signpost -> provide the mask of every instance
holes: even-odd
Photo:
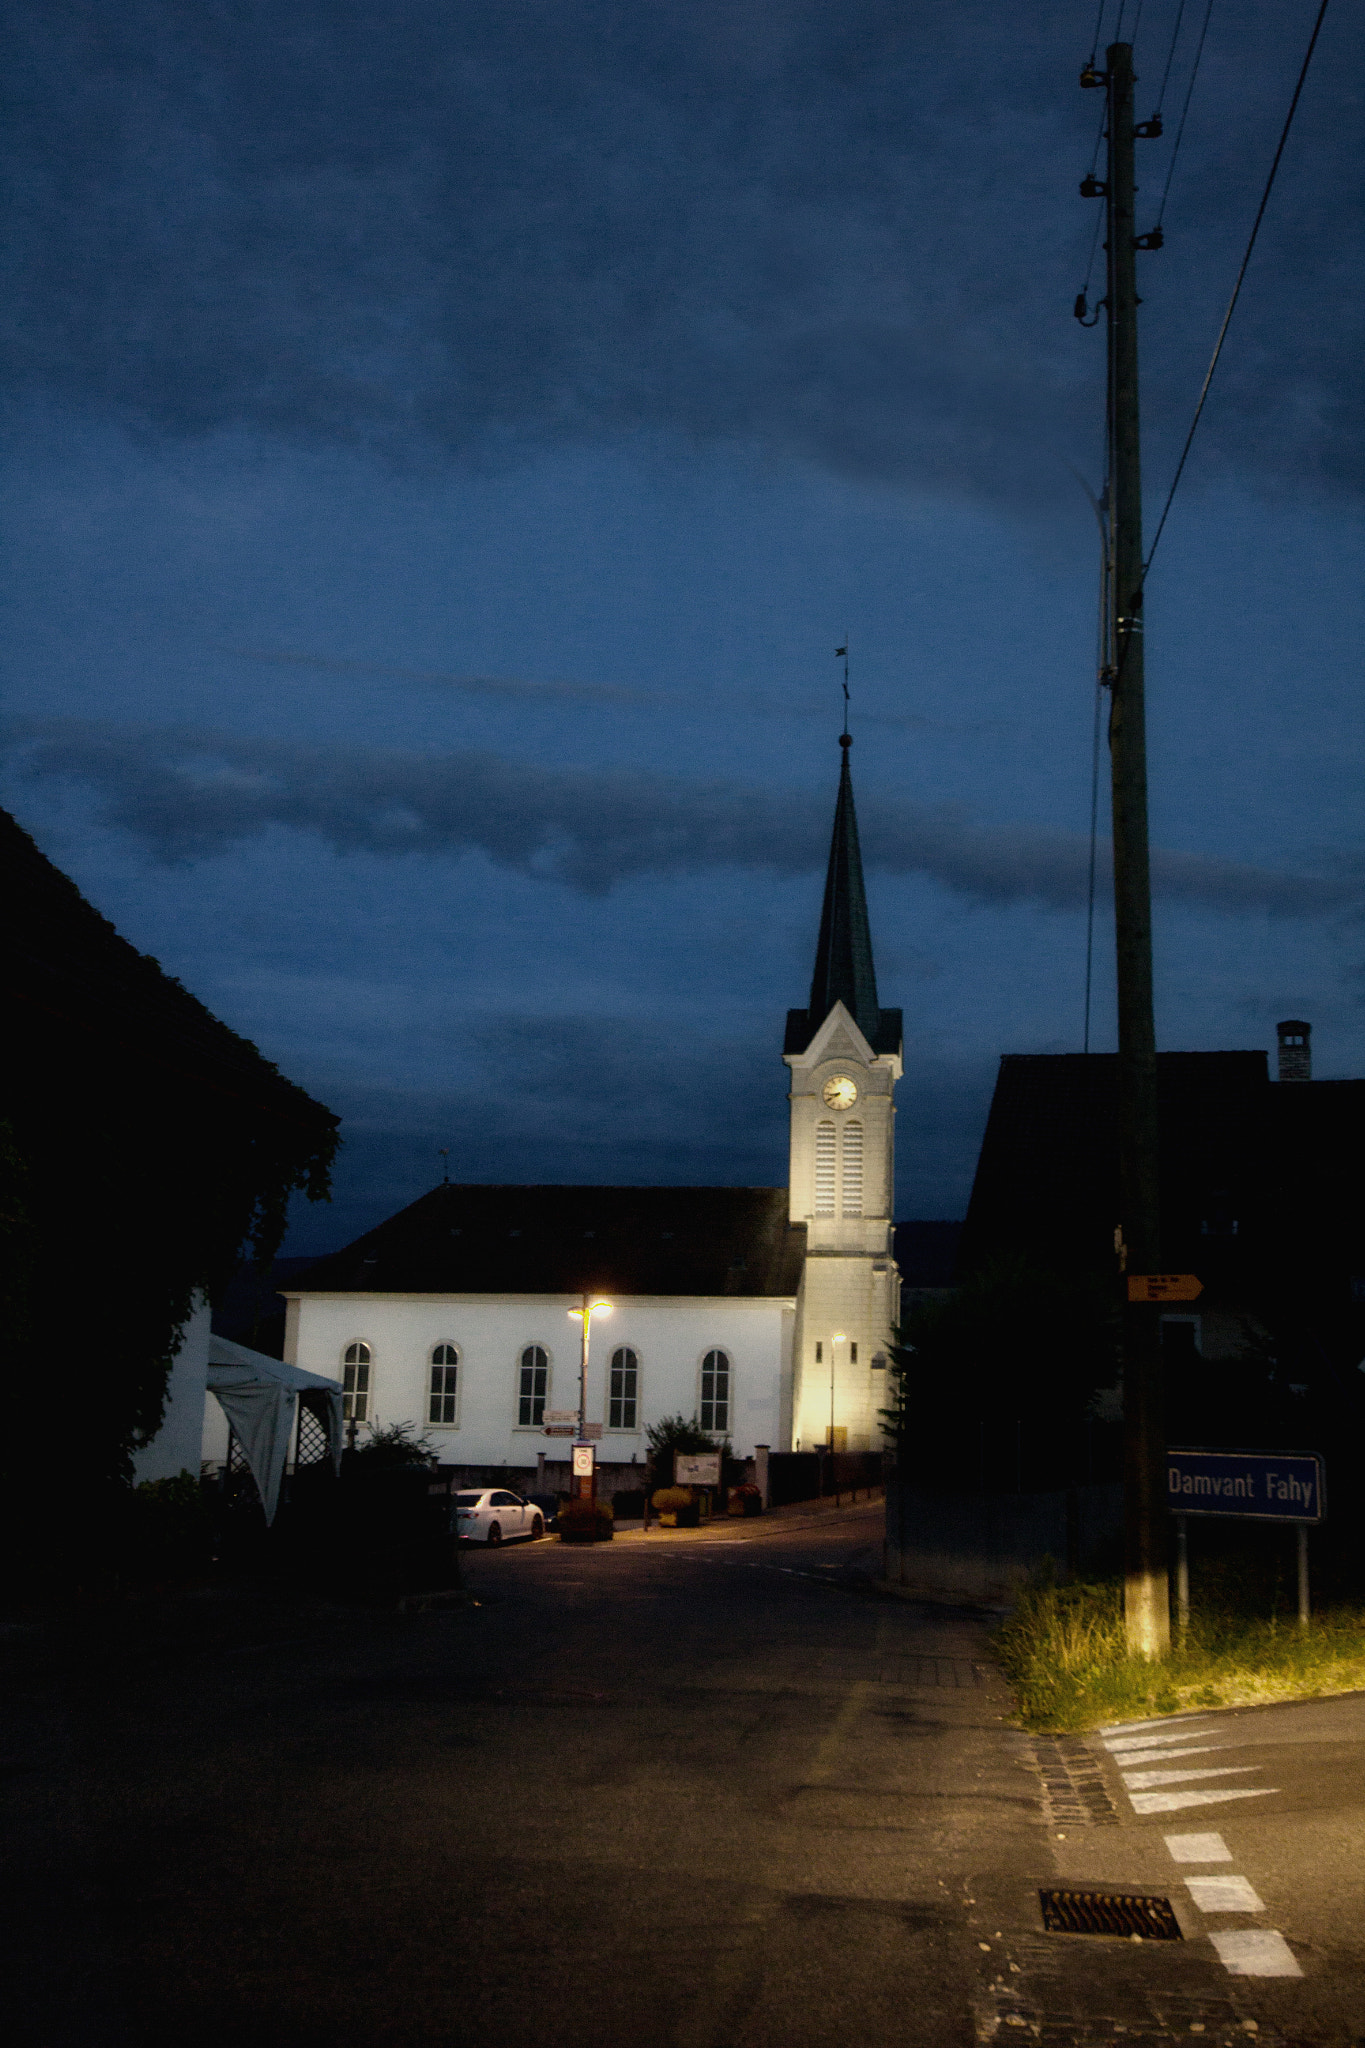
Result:
[[[1324,1462],[1317,1453],[1244,1452],[1177,1448],[1166,1452],[1167,1499],[1177,1525],[1177,1612],[1182,1629],[1188,1624],[1189,1596],[1187,1520],[1190,1515],[1280,1522],[1294,1525],[1297,1531],[1298,1617],[1301,1628],[1309,1621],[1308,1528],[1325,1518]]]
[[[1128,1274],[1127,1279],[1127,1298],[1132,1303],[1190,1302],[1198,1298],[1203,1291],[1202,1282],[1193,1274]]]
[[[573,1493],[575,1498],[592,1501],[595,1494],[595,1447],[591,1442],[575,1442],[572,1447],[571,1458]]]

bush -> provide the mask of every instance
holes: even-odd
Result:
[[[212,1523],[200,1480],[186,1470],[173,1478],[143,1482],[125,1495],[123,1563],[134,1576],[163,1579],[192,1576],[209,1564],[212,1545]]]
[[[557,1529],[561,1540],[584,1542],[610,1540],[614,1533],[614,1519],[612,1506],[605,1501],[574,1498],[566,1501],[561,1505],[557,1520]]]

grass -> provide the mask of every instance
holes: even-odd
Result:
[[[1112,1584],[1029,1585],[995,1638],[995,1651],[1017,1694],[1021,1725],[1036,1730],[1079,1730],[1112,1722],[1206,1708],[1260,1704],[1365,1690],[1365,1607],[1339,1605],[1317,1616],[1301,1631],[1295,1613],[1247,1614],[1234,1586],[1212,1589],[1192,1611],[1188,1633],[1173,1640],[1171,1658],[1156,1665],[1129,1657],[1124,1640],[1121,1586]]]

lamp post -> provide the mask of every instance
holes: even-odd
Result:
[[[580,1321],[581,1332],[580,1386],[579,1395],[577,1441],[586,1441],[586,1388],[589,1357],[591,1320],[594,1315],[610,1315],[613,1305],[605,1299],[594,1299],[586,1290],[582,1295],[580,1307],[568,1311],[569,1317]]]

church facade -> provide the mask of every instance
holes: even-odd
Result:
[[[586,1294],[611,1306],[593,1316],[583,1412],[602,1431],[599,1460],[618,1467],[645,1461],[648,1425],[680,1412],[747,1457],[756,1447],[878,1449],[888,1346],[899,1288],[893,1255],[894,1089],[902,1070],[900,1011],[879,1008],[846,736],[809,1005],[788,1013],[783,1057],[790,1073],[789,1175],[783,1189],[441,1185],[343,1250],[318,1262],[287,1293],[285,1360],[343,1383],[347,1416],[363,1431],[405,1422],[426,1435],[444,1464],[527,1473],[567,1449],[546,1427],[580,1407],[581,1325],[571,1314]]]

